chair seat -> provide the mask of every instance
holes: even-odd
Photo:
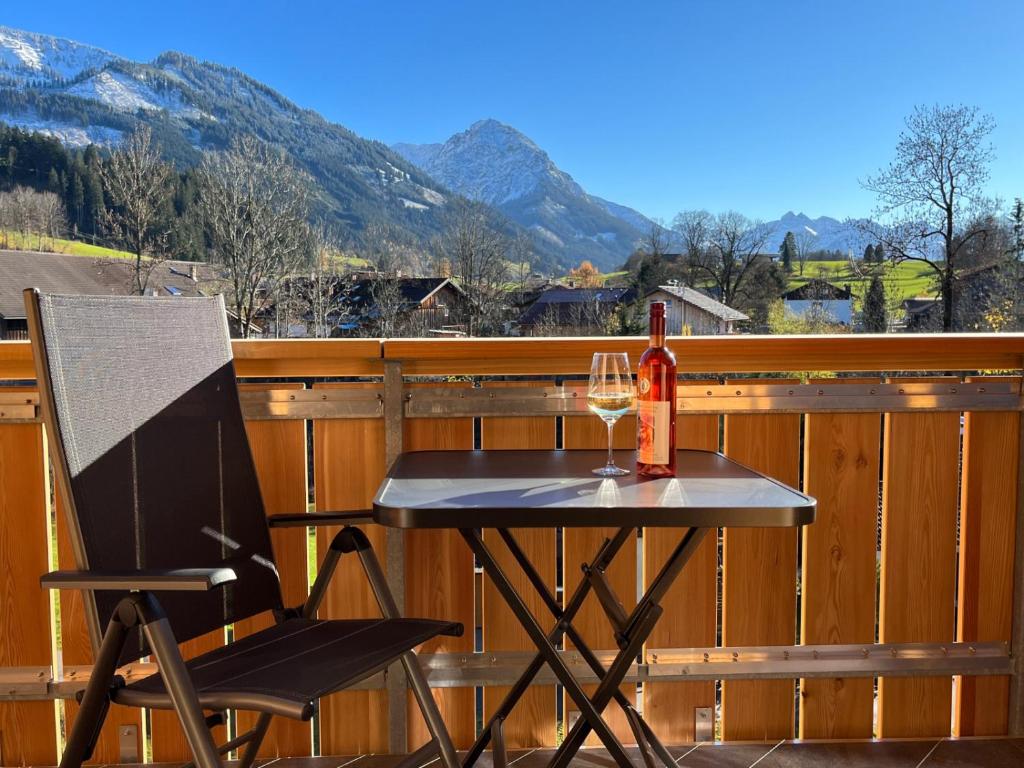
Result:
[[[295,618],[273,626],[192,659],[186,663],[201,704],[205,709],[239,708],[306,720],[312,716],[317,698],[357,683],[383,669],[401,654],[440,634],[461,635],[462,624],[418,619],[314,620]],[[161,674],[157,673],[114,692],[114,701],[126,705],[159,708],[172,708]]]

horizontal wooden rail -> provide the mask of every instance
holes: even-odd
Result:
[[[696,373],[719,372],[856,371],[917,371],[1016,370],[1024,367],[1024,334],[888,334],[880,335],[808,336],[735,336],[675,337],[668,344],[675,351],[680,371]],[[649,343],[645,337],[594,337],[586,338],[460,339],[395,339],[383,341],[385,359],[402,361],[405,375],[491,374],[496,375],[550,375],[588,372],[594,351],[626,351],[636,360]]]
[[[307,377],[382,376],[384,359],[401,361],[404,375],[563,375],[587,373],[594,351],[623,350],[638,358],[648,344],[644,337],[591,337],[583,338],[405,339],[341,339],[237,340],[232,344],[240,377]],[[796,336],[717,336],[672,338],[670,342],[683,373],[823,371],[948,371],[1019,370],[1024,368],[1024,334],[894,334],[888,335]],[[29,341],[0,341],[0,380],[31,380],[34,376]]]
[[[630,682],[738,679],[780,679],[850,677],[904,677],[959,674],[975,676],[1004,675],[1012,673],[1007,643],[952,643],[926,643],[689,648],[648,649],[644,661],[633,665],[627,678]],[[513,684],[533,658],[534,652],[499,651],[468,653],[421,653],[420,661],[432,687],[438,688]],[[89,665],[66,666],[62,676],[53,676],[49,667],[0,668],[0,700],[39,700],[74,697],[86,687],[93,667]],[[158,672],[157,664],[139,662],[120,668],[117,672],[129,685]],[[579,652],[569,649],[560,654],[580,679],[594,683],[598,680]],[[363,680],[355,689],[374,690],[386,687],[383,673]],[[555,675],[547,667],[536,676],[537,683],[556,683]],[[604,665],[611,664],[615,651],[595,651],[595,655]]]
[[[294,339],[290,340],[236,340],[232,343],[237,374],[241,377],[346,377],[379,376],[383,373],[381,342],[376,339]],[[0,380],[31,380],[35,378],[30,341],[0,341]]]

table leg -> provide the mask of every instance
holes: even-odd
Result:
[[[564,613],[559,607],[557,600],[527,557],[510,531],[499,528],[499,533],[554,617],[562,623],[574,618],[588,590],[582,585],[590,583],[588,579],[582,579]],[[635,709],[625,694],[617,686],[613,693],[614,699],[623,711],[632,726],[635,720],[643,729],[643,733],[648,743],[667,768],[675,768],[675,762],[668,751]],[[572,641],[577,651],[601,680],[608,672],[571,623],[565,629],[565,633]],[[621,547],[609,548],[609,542],[626,542],[633,528],[620,529],[613,540],[607,540],[587,568],[592,569],[602,569],[608,566]],[[541,656],[535,659],[538,663],[537,670],[532,671],[531,678],[539,669]]]
[[[582,717],[578,724],[586,721],[599,737],[617,764],[624,766],[632,765],[621,743],[600,716],[599,712],[575,679],[555,648],[496,561],[476,529],[459,529],[462,535],[476,555],[483,568],[516,616],[568,694],[579,707]],[[628,663],[620,670],[614,664],[602,685],[615,673],[620,673],[616,686],[628,670]],[[660,607],[652,606],[649,613],[660,613]],[[578,746],[571,753],[578,751]]]
[[[614,696],[615,690],[652,630],[661,610],[659,603],[707,533],[707,529],[689,528],[631,614],[623,635],[629,642],[617,655],[592,700],[594,707],[600,712]],[[583,743],[590,730],[590,722],[581,718],[566,737],[551,764],[552,768],[563,768]],[[667,752],[658,741],[658,752],[664,761]],[[622,673],[613,675],[613,670]],[[648,726],[646,731],[653,736]]]
[[[548,633],[548,640],[553,645],[559,642],[564,633],[570,632],[574,642],[579,645],[580,638],[570,623],[582,606],[591,586],[585,579],[581,581],[563,610],[517,542],[508,530],[500,528],[499,533],[508,544],[511,552],[541,596],[547,606],[557,620],[555,627]],[[492,727],[498,720],[507,718],[544,664],[544,656],[539,652],[518,679],[490,719],[466,756],[464,766],[473,766],[491,739]],[[594,558],[594,565],[608,565],[629,538],[633,528],[626,528],[620,530],[612,539],[606,540]],[[600,676],[606,672],[596,657],[592,657],[591,666],[597,664],[595,670]]]

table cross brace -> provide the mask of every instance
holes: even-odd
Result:
[[[659,604],[708,529],[689,529],[628,617],[606,581],[601,584],[609,590],[601,603],[616,629],[620,651],[607,670],[571,624],[596,581],[589,574],[596,569],[601,575],[635,529],[621,528],[612,539],[606,539],[591,564],[584,567],[584,575],[564,610],[508,529],[498,529],[499,534],[557,622],[546,636],[475,529],[460,529],[461,533],[502,595],[538,648],[538,653],[505,698],[467,755],[464,766],[472,766],[492,737],[498,740],[503,722],[543,665],[547,662],[580,711],[581,717],[554,756],[550,765],[565,768],[592,728],[618,764],[632,765],[621,743],[610,730],[600,714],[614,698],[625,713],[647,768],[653,768],[650,750],[654,751],[667,768],[675,768],[674,760],[619,687],[662,612]],[[594,697],[588,698],[559,655],[554,645],[567,634],[580,654],[601,680]],[[605,604],[620,605],[621,617]]]

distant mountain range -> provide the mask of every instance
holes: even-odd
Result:
[[[859,230],[854,222],[841,221],[827,216],[822,216],[812,219],[804,214],[789,212],[785,213],[780,219],[763,224],[769,233],[765,249],[775,253],[779,251],[787,232],[792,231],[798,240],[804,239],[809,250],[839,251],[844,254],[851,253],[858,257],[862,255],[867,245],[873,241]]]
[[[489,204],[551,244],[572,254],[574,262],[587,258],[603,270],[622,264],[644,236],[649,233],[653,223],[637,211],[589,194],[568,174],[557,167],[544,150],[515,128],[492,119],[480,120],[441,144],[393,144],[392,149],[447,187],[471,199]]]
[[[167,157],[183,167],[197,163],[203,150],[227,147],[234,135],[251,134],[285,149],[318,185],[314,195],[319,214],[340,223],[355,245],[364,242],[370,227],[385,226],[392,238],[423,245],[444,229],[446,215],[460,198],[380,142],[365,139],[309,110],[301,109],[279,93],[235,69],[197,60],[182,53],[164,53],[150,63],[132,62],[108,52],[70,40],[0,27],[0,122],[53,135],[72,147],[92,143],[112,145],[141,123],[151,126]],[[495,212],[492,224],[513,233],[517,228]],[[541,254],[551,266],[559,261],[560,253],[550,247]]]
[[[168,51],[149,63],[133,62],[106,51],[74,41],[0,26],[0,122],[55,136],[69,146],[114,145],[141,123],[150,126],[168,158],[183,167],[197,163],[203,150],[225,148],[233,137],[248,133],[285,149],[315,180],[317,213],[340,224],[355,246],[366,244],[376,227],[386,229],[390,237],[425,247],[432,237],[443,231],[448,215],[467,198],[489,206],[492,225],[512,235],[524,231],[531,233],[541,270],[559,270],[588,259],[604,271],[618,268],[655,224],[638,211],[587,193],[570,175],[558,168],[544,150],[516,129],[492,119],[481,120],[442,143],[385,145],[362,137],[290,102],[286,97],[235,69]],[[776,252],[787,231],[816,233],[816,248],[861,252],[867,241],[837,219],[788,213],[770,226],[769,247]]]

